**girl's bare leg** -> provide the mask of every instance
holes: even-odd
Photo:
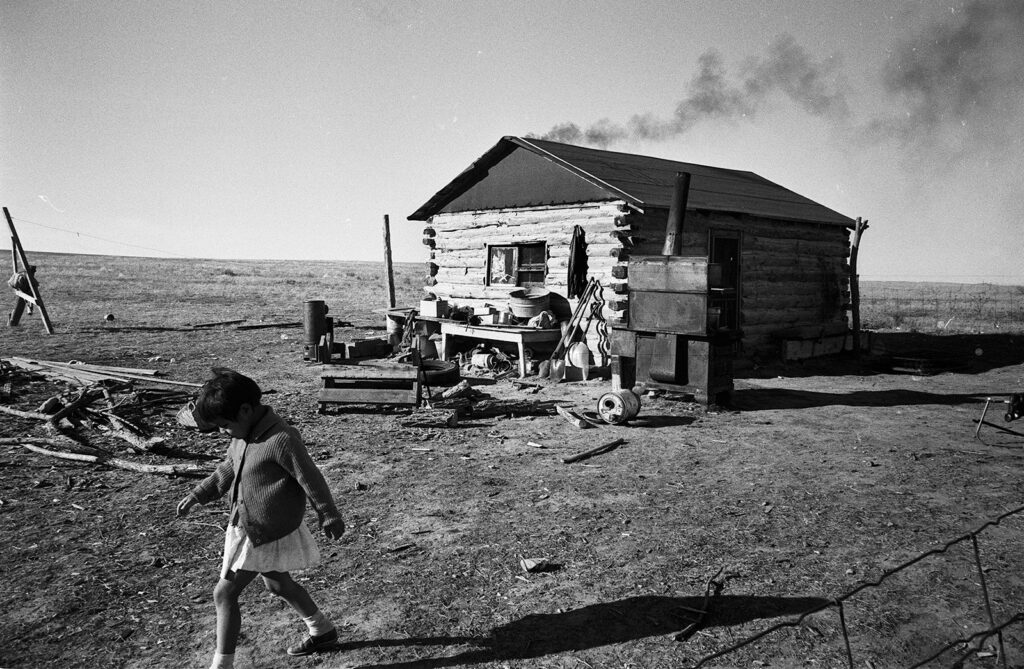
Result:
[[[283,599],[304,618],[312,617],[319,611],[318,607],[306,590],[299,584],[294,581],[288,572],[268,572],[261,574],[267,589],[273,594]]]
[[[240,595],[246,586],[257,576],[256,572],[246,571],[228,572],[227,578],[221,578],[214,589],[214,599],[217,615],[217,652],[223,654],[234,654],[240,629],[241,617],[238,601]]]

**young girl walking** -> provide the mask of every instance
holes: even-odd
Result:
[[[270,407],[261,404],[262,392],[255,381],[233,370],[214,367],[214,377],[202,385],[193,414],[201,427],[217,428],[232,437],[223,463],[177,504],[177,514],[184,517],[195,504],[207,504],[229,493],[231,506],[220,578],[213,592],[217,615],[217,646],[210,669],[232,669],[241,620],[238,596],[259,575],[269,591],[291,605],[307,625],[308,635],[299,644],[287,648],[288,655],[299,656],[335,649],[339,639],[333,623],[326,617],[305,589],[293,580],[289,572],[314,566],[321,560],[316,542],[303,521],[307,497],[318,515],[323,532],[331,540],[340,538],[346,527],[324,478],[310,457],[297,430],[278,417]]]

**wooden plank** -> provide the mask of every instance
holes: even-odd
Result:
[[[14,294],[23,300],[33,305],[37,305],[36,299],[32,296],[25,293],[15,288],[13,290]]]
[[[321,371],[321,379],[377,379],[400,380],[414,380],[417,376],[417,370],[411,366],[401,367],[385,367],[350,365],[341,365],[339,366],[324,366]]]
[[[418,404],[418,398],[412,390],[406,389],[363,389],[323,388],[318,393],[318,402],[323,403],[383,404],[407,404],[414,405]]]

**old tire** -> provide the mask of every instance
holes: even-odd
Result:
[[[461,379],[460,371],[458,366],[455,362],[436,360],[422,360],[422,366],[424,370],[425,383],[431,387],[438,386],[453,386],[459,383]]]

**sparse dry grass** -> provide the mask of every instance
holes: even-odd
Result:
[[[956,284],[877,282],[863,282],[861,286],[861,315],[863,328],[872,329],[898,329],[934,333],[1008,332],[1024,331],[1024,286],[1009,286],[990,284]]]

